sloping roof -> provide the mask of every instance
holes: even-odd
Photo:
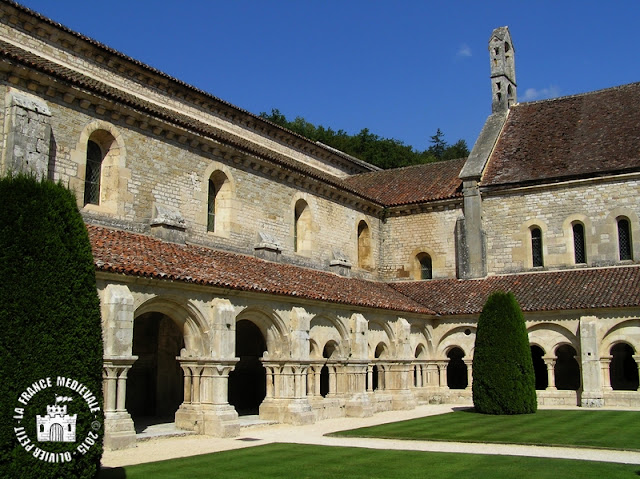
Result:
[[[516,105],[511,108],[503,130],[490,157],[481,185],[490,186],[513,184],[533,184],[636,171],[640,170],[640,82],[614,88],[568,97]]]
[[[393,206],[453,198],[462,196],[462,183],[458,176],[465,162],[465,158],[453,160],[438,162],[361,174],[352,176],[344,180],[344,184],[366,197],[373,198],[378,202],[386,206]]]
[[[287,296],[349,305],[425,314],[435,314],[432,310],[417,303],[384,283],[343,277],[333,274],[290,265],[270,262],[248,256],[215,250],[199,246],[168,243],[145,235],[87,225],[97,270],[136,276],[198,284],[236,290]]]
[[[452,279],[415,282],[400,282],[390,284],[398,291],[436,311],[439,315],[479,314],[490,293],[497,291],[513,292],[518,300],[523,311],[547,311],[640,306],[640,266],[622,266],[609,268],[587,269],[495,276],[479,280],[458,280]]]
[[[270,262],[248,256],[214,250],[199,246],[168,243],[145,235],[88,225],[96,268],[100,271],[197,284],[235,290],[278,295],[364,307],[432,315],[479,314],[489,294],[497,290],[514,292],[524,311],[547,311],[640,306],[640,266],[629,266],[496,276],[478,280],[441,280],[387,283],[342,277],[334,274],[290,265]]]

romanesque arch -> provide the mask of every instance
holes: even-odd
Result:
[[[131,415],[138,430],[149,424],[160,422],[173,422],[177,411],[184,399],[184,374],[177,357],[202,357],[210,354],[209,340],[205,321],[197,309],[187,302],[180,303],[177,299],[162,297],[154,297],[141,304],[135,309],[133,327],[132,354],[138,357],[128,373],[127,381],[126,408]]]
[[[127,193],[127,178],[129,173],[126,167],[126,150],[124,140],[121,133],[113,124],[100,120],[95,120],[85,126],[80,135],[75,148],[71,153],[71,159],[77,166],[77,175],[71,179],[69,185],[76,193],[78,201],[78,206],[87,210],[111,214],[123,214],[124,204],[131,199],[131,195]],[[96,165],[93,152],[97,149],[100,161]]]
[[[229,375],[228,388],[228,399],[230,404],[234,406],[239,415],[258,414],[260,405],[266,397],[267,389],[267,372],[261,360],[268,358],[277,358],[288,352],[284,333],[284,323],[275,313],[271,313],[255,308],[244,309],[236,318],[235,333],[235,354],[239,360]]]
[[[537,324],[527,329],[530,344],[535,344],[548,353],[555,351],[557,347],[563,344],[570,344],[576,351],[579,347],[579,340],[573,332],[560,325],[546,322]]]
[[[555,380],[555,387],[559,390],[579,390],[581,383],[580,368],[577,359],[577,351],[571,344],[565,343],[559,345],[555,350],[556,357],[554,370]]]
[[[639,383],[638,366],[635,359],[636,351],[628,342],[620,341],[612,345],[610,351],[611,360],[609,367],[610,385],[613,390],[637,391],[640,385]]]

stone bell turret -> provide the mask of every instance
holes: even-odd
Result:
[[[508,27],[498,27],[493,31],[489,41],[489,46],[491,66],[492,100],[492,112],[505,111],[511,106],[517,102],[515,67],[515,52]]]

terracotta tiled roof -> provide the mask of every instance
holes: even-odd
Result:
[[[283,264],[269,262],[248,256],[219,251],[192,245],[181,245],[165,242],[145,235],[87,225],[97,270],[130,275],[192,283],[244,291],[272,294],[358,306],[425,314],[433,314],[432,310],[415,302],[384,283],[342,277],[334,274]]]
[[[580,95],[530,103],[519,104],[511,108],[508,118],[491,156],[482,181],[482,185],[499,185],[519,183],[538,183],[640,170],[640,82],[627,85]]]
[[[583,309],[640,306],[640,266],[622,266],[609,268],[570,270],[489,277],[481,280],[441,280],[391,283],[394,288],[416,301],[429,307],[441,315],[468,314],[479,314],[490,293],[499,290],[514,293],[523,311],[579,310]]]
[[[464,164],[465,159],[452,160],[355,175],[345,179],[344,183],[364,196],[373,198],[380,203],[386,206],[394,206],[446,199],[462,196],[461,187],[462,183],[458,176]]]

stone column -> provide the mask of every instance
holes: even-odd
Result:
[[[349,396],[345,406],[345,412],[347,416],[358,417],[368,417],[374,414],[374,409],[369,396],[366,392],[365,385],[365,378],[367,377],[369,368],[366,360],[356,361],[352,362],[344,366],[345,371],[347,375],[347,383],[348,385],[347,392]]]
[[[556,358],[552,356],[545,356],[542,358],[545,364],[547,369],[548,381],[548,385],[546,389],[548,391],[556,391],[557,389],[555,385],[555,374],[554,370],[556,361]]]
[[[472,383],[473,377],[472,370],[473,360],[471,359],[467,359],[463,360],[467,368],[467,376],[468,384],[466,388],[467,390],[471,390],[472,388]]]
[[[638,370],[639,378],[640,376],[640,355],[634,355],[632,356],[636,363]],[[640,391],[640,385],[637,390]]]
[[[580,339],[581,361],[579,362],[582,380],[581,406],[586,407],[602,407],[604,403],[603,389],[601,380],[602,378],[598,349],[597,320],[596,316],[584,316],[580,318],[580,325],[579,329]]]
[[[229,374],[238,360],[216,360],[209,358],[187,357],[180,356],[176,358],[185,373],[185,398],[175,415],[176,427],[202,434],[219,437],[233,437],[239,434],[239,425],[237,412],[228,402],[228,380]]]
[[[429,386],[435,386],[435,387],[439,386],[439,374],[438,367],[437,363],[433,361],[429,361],[426,368],[427,370],[427,380],[426,384]]]
[[[447,378],[447,366],[448,362],[446,361],[439,361],[435,364],[437,364],[439,377],[439,387],[441,388],[448,389]]]
[[[613,389],[611,385],[610,376],[610,364],[613,357],[611,356],[602,356],[600,359],[601,370],[601,374],[603,386],[603,391],[612,391]]]
[[[367,392],[372,394],[373,390],[373,365],[368,363],[367,368]]]
[[[137,358],[135,355],[126,357],[105,357],[103,361],[103,374],[105,387],[104,392],[105,433],[104,442],[105,448],[112,450],[121,449],[135,446],[136,439],[134,423],[125,406],[127,373]]]

